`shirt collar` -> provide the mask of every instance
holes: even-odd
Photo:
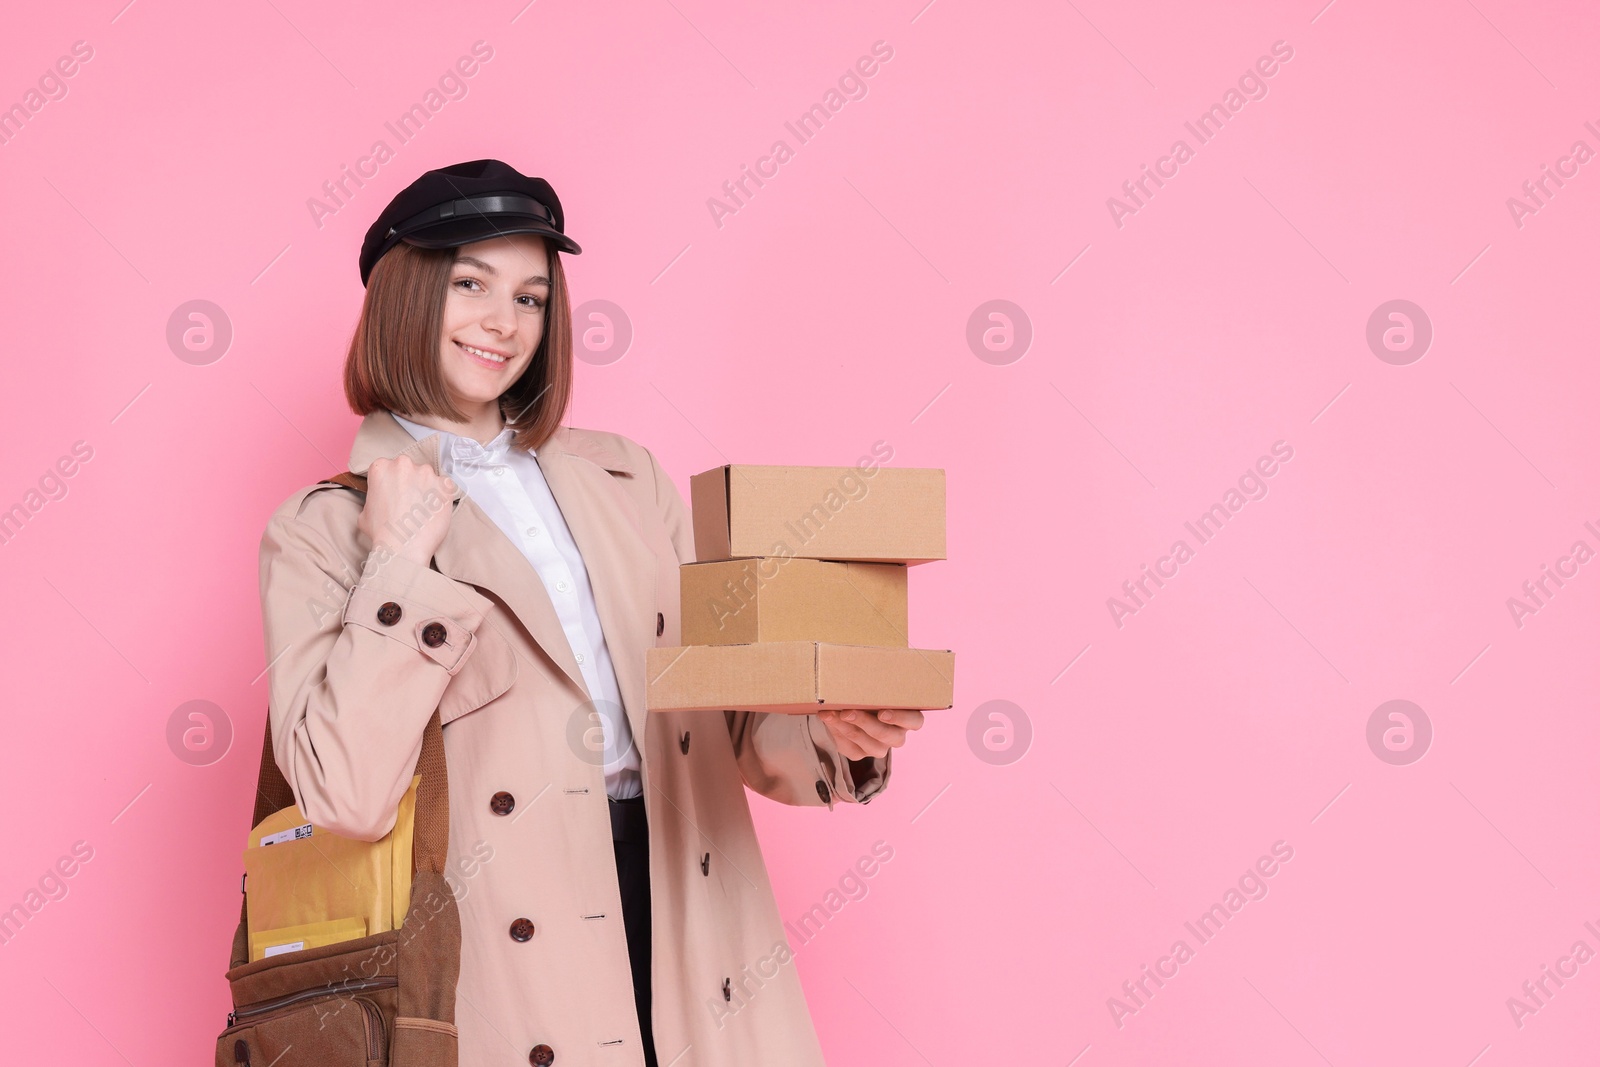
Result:
[[[542,470],[547,463],[558,464],[569,458],[588,462],[609,472],[633,476],[650,475],[654,469],[649,454],[635,443],[619,434],[560,425],[544,444],[527,453],[538,457]],[[436,436],[442,445],[443,432],[420,426],[423,440],[418,440],[401,425],[394,413],[379,407],[363,417],[351,446],[348,466],[352,473],[365,475],[374,459],[406,453],[416,461],[438,466],[440,456],[426,442]]]
[[[392,412],[395,420],[417,441],[433,434],[439,434],[442,439],[439,455],[444,475],[463,467],[469,471],[476,467],[503,462],[509,453],[511,442],[515,435],[514,430],[508,425],[486,445],[473,438],[419,424]]]

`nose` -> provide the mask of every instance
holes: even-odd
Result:
[[[485,330],[502,338],[512,336],[516,330],[516,323],[514,303],[514,296],[490,301],[485,309],[482,324]]]

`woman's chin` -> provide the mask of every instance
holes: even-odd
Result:
[[[450,390],[461,404],[475,407],[495,402],[510,384],[509,380],[488,382],[478,381],[460,383]]]

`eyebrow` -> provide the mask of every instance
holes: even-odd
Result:
[[[454,262],[459,265],[463,264],[473,266],[492,276],[498,276],[498,271],[489,264],[469,255],[460,255]],[[550,279],[542,275],[536,274],[528,277],[523,284],[550,285]]]

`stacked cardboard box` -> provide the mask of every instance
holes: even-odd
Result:
[[[910,649],[907,633],[907,573],[910,566],[945,558],[945,481],[942,469],[724,465],[690,479],[697,562],[680,567],[683,646],[647,650],[648,707],[658,711],[722,709],[809,713],[828,708],[948,708],[953,703],[953,654],[948,650]]]

